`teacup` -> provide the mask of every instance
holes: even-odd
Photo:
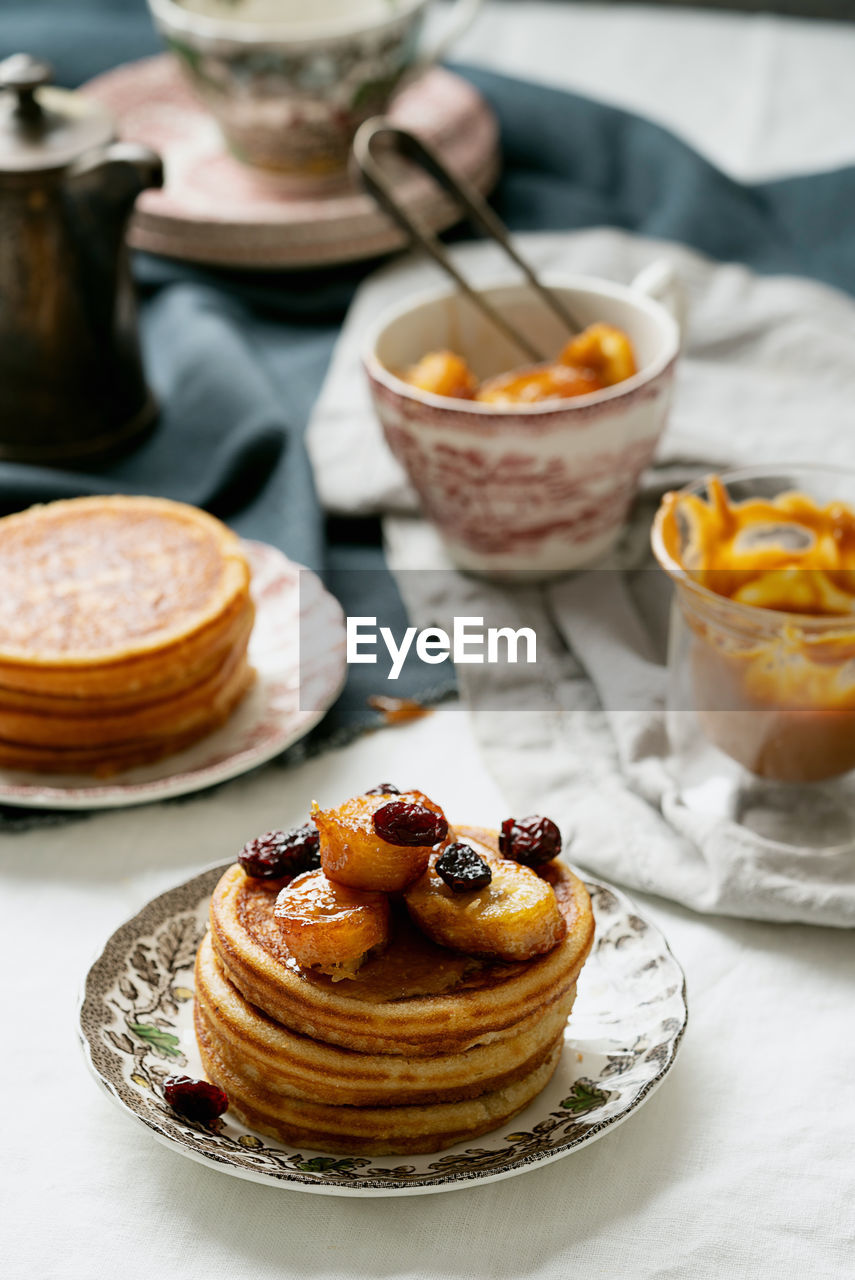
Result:
[[[363,354],[373,399],[388,445],[405,469],[428,518],[436,525],[456,565],[485,576],[545,578],[593,563],[614,545],[622,529],[642,471],[650,462],[666,421],[680,340],[681,289],[668,264],[660,262],[648,267],[631,287],[589,277],[546,279],[582,324],[604,321],[624,329],[633,343],[639,370],[634,376],[607,389],[568,399],[507,406],[441,397],[409,385],[398,374],[430,351],[449,349],[463,356],[480,379],[523,365],[519,351],[461,293],[441,291],[383,314],[370,334]],[[559,353],[568,334],[528,284],[499,284],[480,291],[542,351]]]
[[[355,130],[368,117],[385,112],[401,82],[431,65],[474,18],[482,0],[456,0],[451,26],[432,48],[421,47],[421,32],[430,0],[233,0],[148,0],[156,25],[180,63],[193,89],[217,120],[230,148],[239,159],[314,185],[343,176]]]

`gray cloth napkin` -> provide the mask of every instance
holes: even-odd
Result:
[[[436,532],[419,518],[406,480],[385,446],[366,393],[358,356],[368,327],[383,307],[438,283],[434,269],[418,261],[393,265],[371,278],[357,295],[309,429],[309,446],[323,503],[340,512],[384,511],[388,559],[414,624],[450,627],[453,616],[476,615],[538,630],[538,667],[458,667],[458,680],[486,761],[516,813],[547,812],[573,835],[573,860],[625,884],[711,913],[842,926],[855,926],[855,849],[851,841],[823,848],[775,842],[749,804],[741,820],[686,792],[675,779],[665,711],[668,583],[651,565],[648,548],[649,523],[660,492],[711,466],[802,461],[851,464],[855,408],[855,304],[841,293],[796,277],[758,277],[744,267],[716,264],[689,250],[606,229],[579,233],[519,236],[518,243],[539,269],[559,273],[583,272],[625,281],[664,253],[677,267],[688,293],[689,325],[670,423],[620,546],[608,564],[541,587],[506,589],[453,572]],[[477,281],[507,274],[494,246],[476,243],[455,250],[461,269]],[[817,793],[817,826],[822,827],[825,793]]]

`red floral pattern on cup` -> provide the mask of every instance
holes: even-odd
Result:
[[[404,382],[399,374],[429,350],[456,349],[482,376],[511,366],[515,349],[457,293],[435,292],[383,313],[367,336],[364,360],[375,407],[388,443],[419,496],[425,515],[436,525],[453,560],[464,569],[499,577],[516,574],[545,577],[590,564],[608,552],[619,536],[641,472],[651,461],[666,421],[681,336],[675,314],[639,287],[626,286],[590,277],[574,277],[564,282],[549,281],[583,325],[602,317],[628,332],[641,370],[623,383],[583,396],[518,407],[496,406],[432,395]],[[544,322],[544,306],[526,285],[498,283],[481,287],[492,302],[529,333],[534,346],[543,352],[557,348],[560,336]],[[676,296],[678,283],[662,269],[655,278],[670,281]]]
[[[600,539],[623,521],[641,473],[651,460],[656,439],[639,440],[621,451],[605,451],[592,457],[583,473],[568,467],[560,457],[534,458],[513,450],[496,456],[472,447],[458,449],[443,442],[432,448],[404,428],[392,426],[385,433],[392,450],[405,467],[420,498],[425,514],[443,530],[447,538],[485,556],[534,553],[550,537],[582,545]]]

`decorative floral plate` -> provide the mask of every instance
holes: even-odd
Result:
[[[345,1157],[292,1148],[247,1129],[227,1112],[215,1132],[179,1118],[162,1099],[162,1080],[176,1071],[203,1076],[192,1025],[193,966],[196,949],[206,927],[210,895],[225,865],[210,869],[153,900],[112,936],[87,976],[80,1014],[80,1032],[87,1061],[109,1095],[157,1138],[188,1157],[240,1177],[323,1194],[383,1196],[437,1192],[512,1176],[564,1156],[600,1137],[629,1117],[657,1088],[673,1064],[688,1019],[684,975],[658,929],[643,918],[624,894],[598,881],[586,880],[596,919],[596,944],[584,969],[559,1068],[547,1088],[512,1121],[493,1132],[440,1153],[405,1157]]]
[[[191,261],[258,269],[305,269],[370,258],[405,246],[406,238],[366,193],[352,186],[346,177],[329,190],[315,191],[284,176],[242,163],[229,154],[215,121],[186,84],[176,59],[167,54],[117,67],[89,82],[83,91],[107,108],[116,120],[121,138],[149,145],[163,156],[167,173],[164,189],[144,191],[137,201],[127,237],[134,248]],[[447,165],[486,193],[494,184],[499,173],[498,124],[490,108],[472,85],[446,69],[434,67],[400,92],[389,110],[394,123],[413,130],[440,150]],[[443,230],[461,219],[461,209],[421,171],[399,160],[395,195],[408,211],[431,229]]]
[[[318,722],[340,692],[346,675],[344,622],[341,608],[315,575],[267,544],[244,540],[243,547],[250,564],[256,615],[248,653],[257,675],[255,684],[225,725],[191,747],[155,763],[131,769],[101,781],[88,776],[41,774],[0,768],[0,804],[47,809],[107,809],[152,802],[190,793],[227,780],[265,763],[306,734]],[[310,657],[300,658],[300,639]]]

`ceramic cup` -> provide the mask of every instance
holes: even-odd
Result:
[[[431,350],[450,349],[462,355],[481,379],[526,363],[519,353],[462,294],[443,291],[383,314],[369,337],[363,357],[374,402],[388,444],[405,469],[427,515],[439,530],[457,566],[490,577],[547,577],[590,564],[609,550],[621,531],[641,472],[649,463],[665,423],[680,340],[678,317],[683,302],[679,284],[667,263],[653,263],[630,288],[591,277],[545,278],[584,325],[601,320],[625,329],[633,343],[640,371],[625,382],[592,394],[526,406],[497,406],[436,396],[406,384],[397,374]],[[480,291],[543,351],[559,353],[567,338],[566,331],[527,284],[491,286]]]
[[[443,38],[428,49],[420,43],[429,0],[237,0],[148,0],[156,25],[180,63],[194,91],[217,120],[232,152],[245,162],[285,174],[306,187],[343,179],[354,132],[367,117],[384,113],[401,82],[434,63],[473,19],[482,0],[457,0]]]

